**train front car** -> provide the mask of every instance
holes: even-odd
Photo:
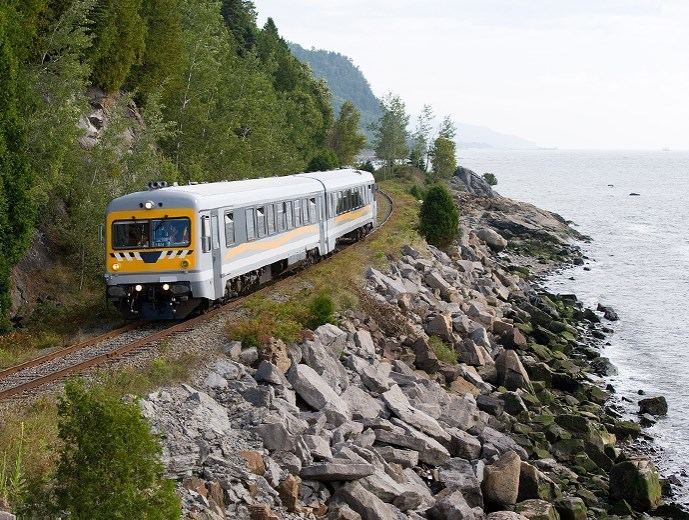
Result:
[[[166,189],[153,189],[146,192],[133,193],[114,200],[107,207],[105,234],[106,246],[106,296],[126,317],[151,320],[184,318],[205,302],[204,298],[199,297],[204,285],[202,260],[197,253],[202,245],[202,233],[200,220],[193,196]]]

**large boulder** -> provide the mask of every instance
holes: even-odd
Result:
[[[465,499],[461,491],[457,490],[446,494],[440,498],[432,508],[428,510],[428,517],[433,520],[476,520],[476,515]]]
[[[640,457],[617,463],[610,472],[610,497],[614,500],[626,500],[636,511],[647,511],[655,509],[660,505],[662,492],[658,471],[650,460]]]
[[[294,389],[304,401],[316,410],[324,411],[328,417],[333,423],[338,424],[351,419],[351,413],[346,403],[328,384],[315,370],[308,366],[303,364],[299,364],[292,367],[287,373],[287,377]]]
[[[657,416],[662,415],[666,415],[668,411],[668,405],[665,397],[661,396],[647,398],[639,401],[640,413],[642,414],[646,413]]]
[[[489,514],[486,518],[486,520],[529,520],[525,517],[517,513],[509,511],[500,511],[494,512]]]
[[[508,241],[495,231],[489,228],[482,228],[476,232],[477,236],[482,240],[494,251],[501,251],[507,247]]]
[[[576,497],[562,497],[555,502],[555,506],[559,513],[562,520],[587,520],[587,509],[583,499]]]
[[[457,189],[476,195],[483,197],[496,197],[497,195],[486,181],[480,176],[474,172],[459,165],[451,181],[451,185]]]
[[[483,492],[485,501],[490,504],[496,506],[512,506],[516,503],[518,498],[521,460],[515,451],[509,451],[501,456],[498,460],[485,468],[483,484]]]
[[[343,486],[338,489],[336,496],[342,500],[365,520],[397,520],[397,516],[390,507],[374,494],[367,490],[359,482],[354,482]]]
[[[436,439],[444,441],[450,441],[450,436],[438,423],[435,419],[424,412],[412,406],[406,396],[401,390],[398,385],[394,385],[390,390],[381,395],[390,410],[403,421],[412,426]]]
[[[509,390],[515,390],[522,388],[527,390],[531,390],[531,383],[527,372],[521,362],[519,357],[515,351],[511,350],[505,350],[496,358],[496,364],[498,384],[504,386]]]

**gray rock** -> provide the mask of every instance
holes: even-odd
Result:
[[[366,392],[357,386],[351,385],[340,396],[347,404],[351,412],[354,419],[372,419],[386,416],[385,406],[381,401],[371,396]]]
[[[640,413],[646,413],[657,416],[666,415],[668,411],[668,405],[665,397],[661,396],[647,398],[639,401]]]
[[[247,366],[253,366],[257,362],[259,358],[258,351],[254,346],[250,348],[244,349],[240,353],[238,361]]]
[[[439,314],[432,317],[425,325],[425,330],[428,335],[433,336],[437,336],[446,341],[453,342],[453,326],[451,318],[449,315]]]
[[[399,449],[389,446],[380,446],[375,448],[378,454],[386,461],[398,464],[403,467],[410,468],[418,465],[419,455],[417,451]]]
[[[386,294],[392,298],[397,299],[408,293],[408,290],[404,283],[400,280],[392,278],[371,267],[368,269],[368,278],[372,280],[381,288],[386,291]]]
[[[367,490],[359,482],[353,482],[345,485],[338,489],[336,496],[345,502],[356,512],[361,516],[362,520],[398,520],[397,515],[379,498]]]
[[[417,339],[413,345],[415,357],[414,365],[418,368],[432,374],[438,371],[439,367],[439,361],[435,353],[428,343],[427,339],[422,337]],[[402,374],[405,378],[413,378],[414,381],[418,377],[412,373],[412,375]],[[399,381],[396,377],[395,379]]]
[[[476,460],[480,458],[482,447],[481,443],[478,438],[464,431],[457,428],[449,428],[445,430],[450,434],[449,452],[454,456],[469,460]]]
[[[377,469],[373,474],[360,480],[360,484],[366,489],[385,502],[390,503],[398,496],[404,492],[403,486],[397,482],[385,472],[379,469]]]
[[[513,506],[517,502],[519,487],[519,482],[521,466],[521,461],[517,453],[511,451],[504,454],[496,461],[485,468],[483,484],[483,491],[486,502],[501,506]]]
[[[210,371],[207,375],[204,380],[203,385],[208,388],[215,389],[225,389],[228,385],[228,381],[215,371]]]
[[[375,466],[365,463],[359,463],[340,461],[336,461],[314,464],[302,468],[300,475],[303,479],[321,481],[347,481],[356,480],[371,475],[375,472]]]
[[[294,389],[304,401],[316,410],[325,411],[329,418],[334,415],[346,418],[347,420],[351,419],[351,413],[347,405],[315,370],[308,366],[303,364],[299,364],[292,367],[287,373],[287,377]]]
[[[428,510],[428,516],[433,520],[476,520],[476,515],[464,498],[461,491],[454,491],[447,493],[441,498],[436,503],[432,508]]]
[[[499,512],[494,512],[490,514],[486,517],[486,520],[529,520],[528,518],[518,513],[513,512],[509,511],[497,511]]]
[[[400,510],[400,511],[405,512],[419,508],[423,502],[423,496],[415,491],[405,491],[398,495],[392,500],[392,504]]]
[[[389,377],[391,369],[391,364],[384,362],[377,362],[371,364],[359,357],[352,355],[347,359],[347,365],[359,374],[364,384],[371,392],[380,393],[386,392],[390,388],[392,381]]]
[[[452,301],[456,292],[453,286],[445,280],[445,279],[437,270],[433,270],[425,275],[424,280],[428,286],[439,291],[443,299],[447,301]]]
[[[437,441],[430,437],[407,425],[406,428],[399,427],[388,430],[382,429],[375,429],[376,439],[378,442],[406,448],[419,452],[419,460],[431,465],[439,466],[445,463],[450,457],[448,450]]]
[[[328,441],[323,437],[316,435],[303,435],[304,442],[315,460],[327,460],[332,459],[333,456]]]
[[[475,427],[483,423],[482,414],[479,410],[474,401],[464,396],[453,396],[442,408],[440,419],[449,426],[455,427],[465,431]]]
[[[398,385],[394,385],[390,390],[382,394],[382,398],[393,413],[408,424],[418,429],[434,438],[446,441],[450,441],[450,436],[443,429],[436,420],[424,412],[413,407],[400,389]]]
[[[501,251],[507,247],[508,241],[495,231],[489,228],[483,228],[477,231],[476,235],[482,240],[494,251]]]
[[[363,355],[367,356],[371,358],[376,358],[376,352],[375,345],[369,331],[361,329],[355,332],[353,336],[354,341],[355,345]]]
[[[314,332],[316,338],[326,347],[338,357],[342,352],[346,346],[347,338],[347,333],[333,324],[325,324],[318,327]]]
[[[531,383],[529,377],[516,352],[512,350],[506,350],[496,358],[496,364],[498,384],[504,386],[509,390],[517,390],[518,388],[531,389]]]
[[[516,507],[516,511],[529,519],[538,520],[560,520],[560,517],[554,505],[546,501],[537,499],[531,499],[519,503]]]
[[[451,180],[452,186],[475,195],[492,198],[498,196],[491,187],[481,176],[470,170],[461,166],[459,166]]]
[[[340,361],[337,349],[325,345],[317,338],[313,341],[306,341],[301,346],[303,363],[307,365],[320,375],[337,394],[341,394],[343,390],[347,387],[349,382],[346,370]]]
[[[516,452],[522,460],[528,460],[528,455],[526,451],[510,437],[490,427],[485,427],[478,436],[484,446],[487,445],[493,446],[499,454],[504,454],[510,451]]]
[[[438,470],[438,480],[444,484],[447,489],[456,490],[460,490],[464,498],[470,507],[483,507],[483,497],[480,482],[476,476],[473,465],[467,460],[459,458],[452,458]]]
[[[264,382],[280,386],[290,386],[287,380],[274,364],[266,360],[260,362],[254,377],[258,382]]]
[[[504,410],[511,415],[515,416],[522,412],[529,410],[518,392],[509,391],[500,395],[499,397],[503,404]]]

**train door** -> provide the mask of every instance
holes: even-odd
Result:
[[[213,280],[215,299],[218,300],[224,296],[224,286],[222,282],[222,259],[220,242],[218,209],[211,211],[211,246],[213,273]]]
[[[317,217],[319,224],[319,234],[320,238],[319,245],[321,255],[324,255],[330,252],[328,241],[328,218],[327,195],[324,193],[316,197],[317,205]]]

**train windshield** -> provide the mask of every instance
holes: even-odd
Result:
[[[137,221],[119,221],[113,223],[113,237],[112,244],[114,249],[132,249],[174,247],[187,247],[190,243],[190,218],[166,218],[160,219]]]
[[[167,218],[169,219],[152,220],[151,225],[153,240],[152,247],[183,247],[189,245],[190,229],[190,220],[187,218]]]

